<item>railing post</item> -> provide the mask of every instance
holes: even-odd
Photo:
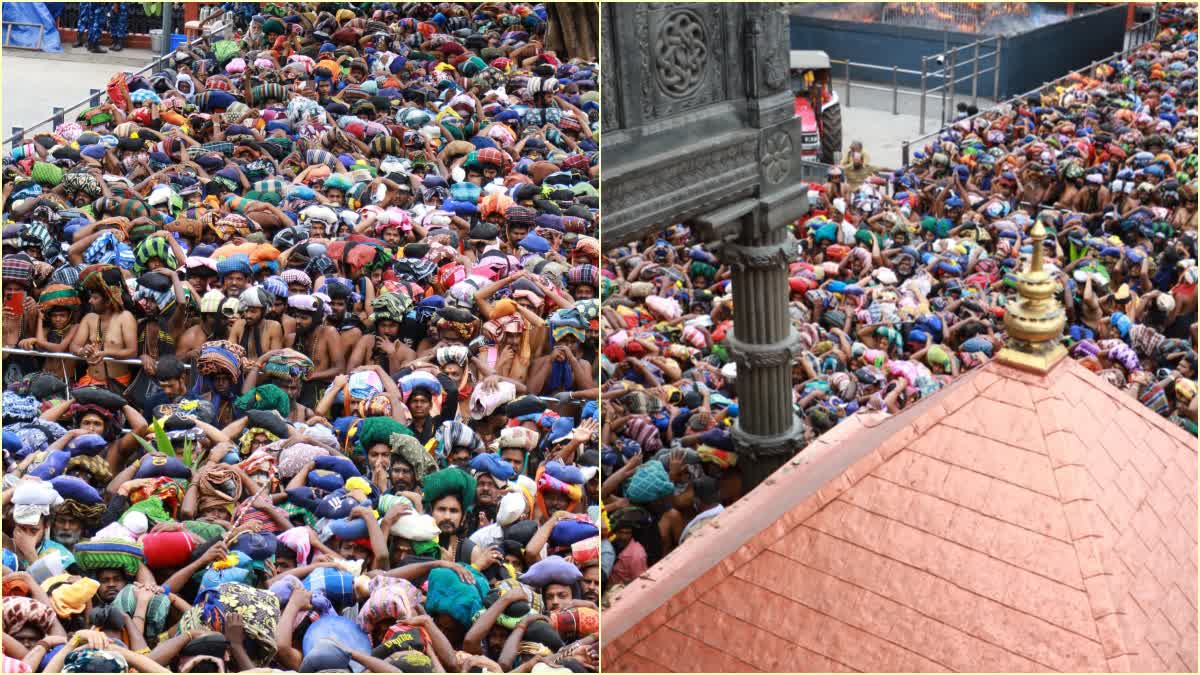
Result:
[[[943,128],[946,124],[946,97],[948,89],[946,85],[946,67],[947,65],[945,53],[943,53],[940,74],[941,83],[939,89],[940,98],[941,104],[940,123]]]
[[[950,52],[950,69],[948,99],[948,119],[953,121],[954,113],[954,106],[955,86],[957,59],[957,49]]]
[[[907,168],[909,164],[910,150],[910,145],[908,140],[902,141],[902,161],[901,168]]]
[[[997,36],[994,51],[993,86],[993,100],[998,103],[1000,100],[1000,92],[999,87],[1000,75],[1001,53],[1002,38]]]
[[[55,128],[61,126],[64,122],[64,113],[65,109],[61,107],[55,106],[52,107],[53,115],[53,120]]]
[[[851,94],[850,92],[851,88],[851,66],[849,58],[845,59],[846,69],[845,103],[845,107],[851,107]]]
[[[14,145],[21,143],[23,139],[23,127],[17,126],[12,126],[12,141]]]
[[[919,108],[920,119],[919,122],[919,132],[924,135],[925,132],[926,103],[927,93],[927,65],[928,63],[927,56],[922,56],[921,63],[921,90]]]
[[[90,103],[92,107],[100,106],[101,95],[103,92],[103,90],[93,88],[89,90],[91,96]]]
[[[162,39],[160,45],[160,58],[165,58],[170,51],[171,35],[173,31],[173,2],[162,2]]]
[[[972,94],[972,105],[977,106],[978,102],[977,87],[979,68],[979,59],[980,41],[976,40],[974,44],[973,67],[971,92]]]
[[[893,102],[892,109],[893,115],[898,115],[898,66],[893,64],[892,71],[892,80]]]

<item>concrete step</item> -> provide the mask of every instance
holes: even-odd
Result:
[[[63,41],[63,51],[59,53],[37,52],[22,52],[19,56],[30,57],[50,61],[85,63],[113,66],[114,71],[125,69],[137,70],[154,60],[158,55],[147,49],[137,49],[127,48],[119,52],[112,52],[109,45],[104,42],[100,43],[107,52],[103,54],[94,54],[88,51],[86,47],[73,48],[73,42]]]

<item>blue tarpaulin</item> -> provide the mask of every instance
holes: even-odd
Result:
[[[35,27],[14,24],[41,24],[44,28],[41,37],[41,50],[48,52],[62,52],[62,47],[54,15],[44,2],[33,3],[3,2],[3,29],[7,45],[16,47],[35,48],[38,40],[38,31]]]

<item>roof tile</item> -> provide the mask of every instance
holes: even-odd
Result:
[[[995,481],[991,486],[984,512],[1001,520],[1065,541],[1070,541],[1070,535],[1058,500],[1002,481]]]
[[[1099,632],[1101,644],[1106,658],[1113,658],[1131,653],[1125,642],[1125,637],[1118,616],[1114,614],[1108,614],[1095,620],[1095,626]]]
[[[796,657],[803,658],[806,663],[814,663],[813,658],[824,659],[820,655],[803,649],[786,640],[730,615],[713,605],[703,602],[704,621],[672,621],[667,625],[714,648],[737,657],[757,670],[771,672],[787,671]],[[808,653],[800,654],[793,653],[801,650]]]
[[[605,648],[601,667],[603,672],[627,672],[631,673],[646,672],[673,672],[668,666],[648,658],[643,657],[632,652],[626,652],[616,656],[610,656],[610,648]]]
[[[1072,362],[1064,361],[1044,378],[992,363],[900,415],[842,425],[806,450],[799,465],[789,465],[723,516],[722,526],[683,546],[664,563],[671,597],[639,600],[638,607],[659,607],[635,626],[621,616],[622,635],[604,636],[605,649],[616,646],[614,669],[763,669],[912,671],[946,668],[962,671],[1183,669],[1196,663],[1196,459],[1194,438],[1184,439],[1136,403]],[[633,584],[624,592],[647,596],[660,582]],[[714,548],[731,552],[702,568]],[[647,644],[668,641],[666,650]],[[815,476],[835,476],[821,485]]]
[[[993,483],[998,482],[983,474],[958,467],[952,467],[939,491],[929,493],[966,508],[975,511],[983,511],[986,506]]]
[[[1035,409],[1030,386],[1020,381],[1008,378],[999,378],[993,385],[982,391],[983,396],[988,398],[1031,410]]]
[[[1039,416],[1044,407],[1039,407],[1037,414],[1033,411],[985,398],[981,397],[972,400],[944,420],[944,424],[956,427],[996,441],[1038,452],[1045,453],[1045,444],[1042,430],[1039,424]]]
[[[638,643],[632,650],[640,657],[667,663],[674,672],[750,672],[754,670],[748,663],[671,628],[663,627],[654,632],[649,638]]]
[[[1101,516],[1098,512],[1095,500],[1084,498],[1063,504],[1063,509],[1068,525],[1072,541],[1076,541],[1086,537],[1101,537],[1097,524]]]
[[[1010,482],[1053,496],[1057,496],[1053,476],[1049,473],[1050,465],[1046,455],[1003,444],[948,425],[938,425],[910,443],[909,449],[945,462]]]

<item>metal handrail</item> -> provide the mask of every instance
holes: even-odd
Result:
[[[72,353],[64,352],[48,352],[10,347],[3,347],[1,351],[6,355],[27,356],[50,358],[67,359],[81,361],[86,361],[86,358]],[[142,362],[138,359],[118,359],[111,357],[102,357],[104,362],[117,364],[141,366]],[[186,367],[190,367],[190,365],[182,364]]]
[[[64,352],[50,352],[24,349],[13,347],[2,347],[0,351],[6,355],[66,359],[86,362],[85,358],[72,353]],[[142,367],[141,359],[118,359],[111,357],[103,357],[103,362]],[[542,396],[535,396],[543,402],[551,404],[558,403],[558,399],[554,397]],[[180,365],[188,369],[192,369],[194,365],[180,361]],[[819,166],[826,166],[813,162],[806,162],[804,163]]]
[[[64,109],[53,105],[54,114],[47,118],[23,127],[13,127],[13,133],[0,144],[3,147],[11,147],[14,141],[21,142],[25,135],[48,123],[52,123],[56,126],[63,123],[66,114],[89,105],[93,107],[99,104],[103,91],[99,89],[92,89],[88,97]],[[197,37],[184,43],[180,46],[190,48],[205,39],[228,28],[231,24],[231,20],[224,17],[221,21],[203,29]],[[127,75],[136,77],[155,68],[178,52],[179,46],[170,54],[157,56],[150,63],[138,70],[131,73],[126,71]],[[170,39],[165,34],[163,40]]]
[[[1142,48],[1147,43],[1143,42],[1113,54],[1106,58],[1069,72],[1053,80],[1046,82],[1028,91],[1013,96],[987,109],[958,121],[970,121],[985,115],[993,114],[1006,106],[1011,106],[1015,101],[1026,98],[1075,75],[1091,71],[1096,67],[1112,60],[1122,58]],[[935,131],[902,142],[902,166],[906,168],[909,164],[910,147],[940,134],[951,125],[947,124]],[[1155,17],[1134,27],[1136,29],[1141,26],[1158,21]]]

